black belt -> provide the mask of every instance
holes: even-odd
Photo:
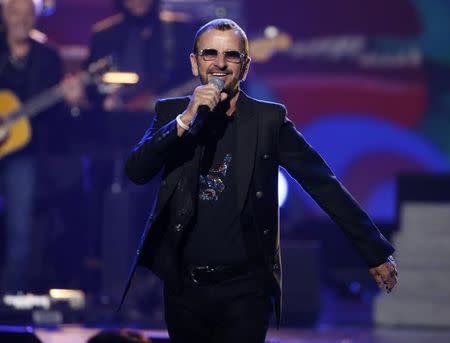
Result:
[[[241,265],[214,265],[192,266],[187,269],[187,276],[190,281],[197,285],[202,286],[207,286],[217,284],[222,282],[228,280],[239,277],[258,270],[262,270],[262,265],[248,264],[243,264]]]

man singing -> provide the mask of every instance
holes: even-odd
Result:
[[[278,323],[280,316],[281,286],[281,269],[278,218],[278,170],[281,165],[290,173],[341,228],[365,261],[379,286],[390,292],[397,283],[397,273],[392,254],[394,249],[337,179],[318,153],[309,145],[287,117],[285,106],[249,98],[239,87],[249,71],[250,59],[246,34],[235,22],[227,19],[216,19],[198,29],[190,58],[193,75],[199,77],[202,83],[189,97],[160,100],[156,106],[156,116],[151,126],[129,157],[126,166],[126,174],[135,183],[144,184],[157,175],[162,177],[156,205],[145,228],[132,272],[132,276],[137,265],[146,266],[163,280],[165,292],[165,317],[172,342],[260,342],[264,341],[273,309],[272,299]]]

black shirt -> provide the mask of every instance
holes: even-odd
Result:
[[[200,142],[204,147],[201,164],[197,213],[185,245],[183,262],[187,265],[222,265],[239,264],[247,260],[243,239],[240,216],[235,206],[236,202],[235,183],[232,177],[232,171],[234,167],[234,156],[236,149],[236,120],[235,115],[228,117],[222,113],[212,113],[201,132]]]
[[[5,89],[9,90],[15,94],[23,103],[27,98],[27,77],[29,73],[30,65],[28,56],[20,59],[14,59],[8,55],[4,54],[1,62],[2,66],[1,67],[0,89]]]

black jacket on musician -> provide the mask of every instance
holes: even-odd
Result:
[[[192,78],[188,56],[192,49],[191,42],[195,34],[194,25],[189,23],[161,21],[152,10],[152,14],[141,19],[125,13],[120,13],[105,19],[94,25],[89,46],[89,56],[84,62],[84,68],[102,58],[110,57],[114,67],[121,71],[129,71],[124,64],[124,56],[127,52],[127,41],[131,35],[138,35],[133,43],[133,47],[140,46],[140,50],[133,52],[141,61],[144,70],[139,71],[131,70],[139,73],[140,80],[138,84],[141,92],[151,91],[152,95],[159,94],[164,94],[183,83]],[[94,105],[99,105],[103,100],[103,95],[98,94],[97,88],[91,87],[88,92],[88,96]]]
[[[56,50],[49,45],[30,38],[31,49],[26,59],[22,70],[15,70],[9,59],[10,51],[6,41],[6,34],[0,31],[0,90],[7,90],[13,92],[19,99],[23,103],[51,87],[55,86],[63,78],[63,71],[62,62]],[[33,155],[39,152],[45,154],[49,152],[56,153],[64,153],[68,143],[66,137],[62,132],[68,124],[70,120],[69,112],[67,107],[64,103],[60,103],[31,118],[32,132],[32,140],[28,145],[15,154],[29,154]],[[5,111],[0,103],[0,111]]]
[[[340,227],[370,268],[385,262],[394,249],[338,180],[319,154],[309,145],[287,117],[286,108],[282,105],[253,99],[241,91],[237,103],[237,147],[234,159],[233,177],[236,185],[235,195],[238,211],[244,211],[245,204],[251,203],[251,213],[258,228],[259,239],[262,241],[267,269],[273,275],[274,293],[276,300],[276,316],[280,319],[281,289],[281,266],[279,237],[278,170],[281,165],[294,177],[321,207]],[[180,243],[188,232],[189,223],[195,212],[198,196],[198,187],[201,147],[196,140],[196,136],[186,133],[181,137],[177,136],[176,116],[184,111],[189,102],[189,97],[160,100],[156,106],[156,115],[152,124],[129,157],[126,164],[126,174],[135,183],[144,184],[162,171],[162,177],[156,204],[147,222],[122,300],[129,288],[137,265],[145,266],[155,273],[170,287],[176,288],[180,283],[179,267]]]

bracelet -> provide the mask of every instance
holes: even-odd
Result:
[[[188,129],[189,131],[190,125],[185,125],[187,124],[183,123],[181,119],[182,115],[183,114],[179,114],[176,118],[176,121],[178,125],[182,128],[187,131]]]

